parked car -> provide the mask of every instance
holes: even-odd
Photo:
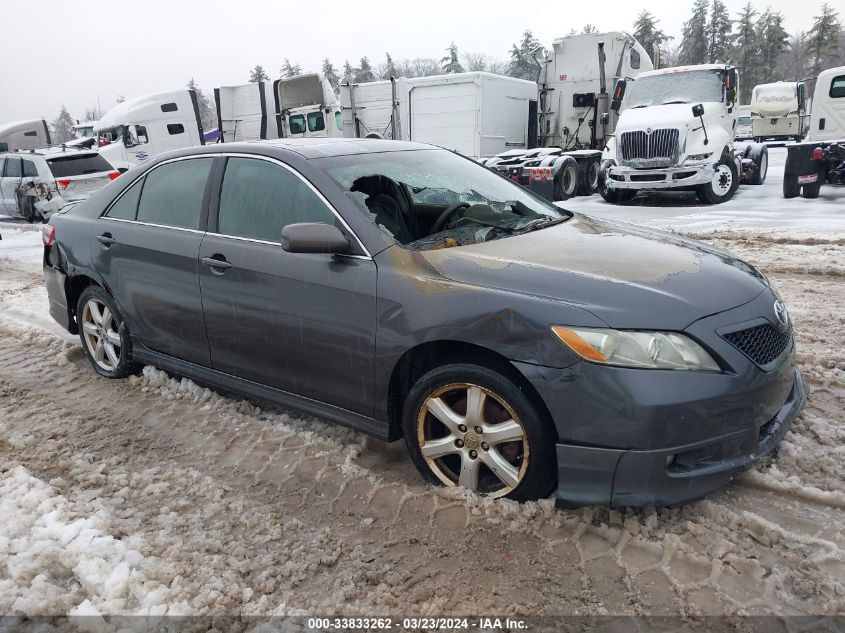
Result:
[[[410,142],[362,139],[287,139],[182,150],[153,159],[43,226],[45,272],[51,314],[65,329],[77,334],[97,374],[121,379],[143,362],[224,389],[297,409],[390,441],[404,437],[412,459],[428,482],[522,500],[544,497],[556,489],[559,504],[674,504],[697,498],[721,486],[776,448],[806,399],[787,311],[765,275],[729,253],[683,237],[563,211],[468,158],[438,148]]]
[[[120,174],[96,151],[88,151],[55,147],[25,151],[0,153],[0,213],[21,216],[30,222],[44,220],[67,203],[86,199]]]

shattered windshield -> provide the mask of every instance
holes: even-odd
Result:
[[[636,78],[628,84],[626,103],[626,108],[634,108],[675,103],[693,104],[711,102],[721,102],[723,93],[723,70],[697,70],[686,72],[673,72]]]
[[[320,166],[347,194],[377,227],[408,248],[419,249],[441,248],[485,242],[524,232],[541,229],[567,220],[571,215],[482,166],[446,150],[417,150],[354,155],[320,159]]]

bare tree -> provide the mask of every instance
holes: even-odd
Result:
[[[442,69],[438,60],[431,58],[416,58],[411,61],[414,69],[414,76],[422,77],[423,76],[432,76],[442,74]]]

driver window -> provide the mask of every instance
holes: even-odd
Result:
[[[305,134],[305,119],[304,115],[292,115],[289,119],[289,126],[291,134]]]
[[[137,125],[135,127],[137,139],[137,143],[142,144],[146,144],[148,141],[147,131],[145,126]]]
[[[336,225],[336,216],[301,178],[288,169],[269,161],[245,158],[228,158],[221,190],[218,217],[218,233],[226,235],[280,243],[282,229],[289,224],[308,222],[319,222]]]

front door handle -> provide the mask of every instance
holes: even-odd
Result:
[[[214,257],[205,257],[201,258],[201,262],[211,267],[213,273],[222,274],[223,271],[232,267],[231,263],[225,260],[221,254]]]
[[[112,237],[110,233],[107,232],[98,236],[97,235],[97,240],[107,248],[114,244],[117,240]]]

